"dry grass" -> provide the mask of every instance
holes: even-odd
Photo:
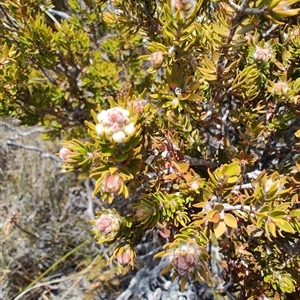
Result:
[[[115,299],[117,292],[121,287],[114,268],[106,267],[107,249],[95,245],[89,231],[90,227],[87,222],[91,217],[93,210],[101,207],[101,202],[96,199],[92,205],[89,196],[90,184],[89,180],[78,181],[74,174],[62,175],[60,171],[60,161],[54,154],[60,149],[59,141],[48,142],[41,139],[41,127],[29,128],[19,127],[15,121],[0,119],[0,206],[1,210],[0,219],[1,251],[0,264],[0,299],[32,300],[39,299]]]

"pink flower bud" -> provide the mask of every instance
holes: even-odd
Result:
[[[138,114],[141,114],[143,111],[143,106],[141,102],[142,101],[131,101],[133,102],[129,102],[127,105],[127,110],[129,110],[132,105],[132,107],[134,112]]]
[[[59,154],[59,158],[60,156],[61,160],[65,161],[68,160],[69,157],[72,153],[73,152],[69,149],[65,147],[64,146],[61,150],[60,148]]]
[[[104,239],[103,238],[108,241],[113,239],[119,230],[120,229],[121,219],[119,215],[113,210],[105,210],[100,213],[98,211],[97,213],[98,215],[93,223],[95,225],[95,229],[94,232],[96,235],[95,237],[99,239]]]
[[[132,257],[132,252],[130,248],[128,246],[117,253],[116,258],[117,262],[123,266],[128,265],[131,263]]]
[[[278,81],[278,82],[274,84],[273,90],[275,94],[279,95],[286,94],[288,91],[288,86],[287,82],[282,81]]]
[[[109,125],[111,125],[114,123],[120,123],[118,124],[126,123],[127,119],[128,119],[129,113],[127,110],[117,107],[113,108],[112,108],[108,110],[107,111],[107,120],[106,120]]]
[[[118,123],[113,123],[112,126],[110,126],[111,131],[114,133],[115,133],[122,130],[123,128],[122,124]]]
[[[164,55],[163,51],[158,51],[151,54],[150,59],[150,60],[152,67],[156,68],[156,69],[160,68],[164,60]]]
[[[175,250],[172,260],[172,262],[175,268],[180,275],[184,275],[190,272],[193,272],[196,267],[197,267],[198,261],[198,256],[200,251],[196,251],[198,250],[194,248],[197,246],[195,246],[184,245],[179,248]]]
[[[99,219],[96,220],[96,224],[95,224],[98,231],[102,233],[102,235],[107,236],[112,233],[114,233],[118,231],[119,229],[119,223],[120,221],[118,217],[112,214],[102,214]]]
[[[101,215],[99,219],[96,220],[96,226],[97,230],[105,234],[107,234],[111,232],[112,230],[112,225],[113,221],[111,216],[109,215]]]
[[[122,180],[118,174],[114,175],[110,175],[104,178],[102,185],[102,190],[107,193],[112,193],[114,194],[119,192],[122,186],[123,181]]]
[[[195,1],[193,0],[173,0],[173,5],[175,10],[186,11],[188,11],[192,9],[195,5]]]

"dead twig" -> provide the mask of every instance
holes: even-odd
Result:
[[[9,140],[7,140],[6,143],[6,145],[10,146],[14,146],[28,150],[35,151],[41,153],[41,157],[44,158],[49,158],[55,161],[60,163],[61,162],[60,158],[50,153],[47,153],[43,150],[35,146],[31,145],[26,145]]]

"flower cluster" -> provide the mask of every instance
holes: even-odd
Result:
[[[283,81],[279,81],[275,83],[273,88],[274,94],[279,95],[283,95],[287,93],[289,89],[288,84],[287,82]]]
[[[199,260],[198,258],[200,254],[200,250],[194,245],[182,245],[174,251],[174,253],[172,257],[172,262],[175,268],[179,275],[183,276],[187,274],[193,274],[195,270],[199,264]]]
[[[267,62],[271,59],[273,55],[272,54],[272,48],[270,46],[266,45],[264,47],[258,46],[256,46],[255,51],[253,55],[254,60],[258,62],[262,62],[266,63]]]
[[[132,134],[135,130],[135,126],[133,122],[131,122],[129,115],[129,111],[125,109],[119,107],[115,107],[107,110],[103,110],[98,114],[97,118],[99,122],[96,126],[96,131],[98,135],[112,141],[116,143],[123,143],[126,138]]]
[[[120,228],[121,222],[121,218],[118,213],[117,213],[113,210],[108,209],[97,213],[98,214],[95,220],[91,221],[91,222],[95,227],[92,231],[95,235],[95,239],[100,243],[104,241],[110,241],[114,239]]]

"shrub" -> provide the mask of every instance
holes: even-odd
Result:
[[[155,256],[169,258],[170,265],[164,271],[173,270],[173,279],[180,276],[182,290],[188,280],[193,278],[214,285],[209,268],[209,246],[213,244],[218,246],[222,256],[223,282],[218,287],[219,294],[241,299],[285,299],[300,292],[300,198],[299,123],[300,105],[300,68],[299,1],[218,1],[214,2],[189,0],[167,1],[81,1],[71,0],[67,9],[68,18],[59,22],[48,5],[34,1],[13,6],[10,2],[1,10],[7,20],[1,31],[9,33],[3,48],[2,69],[5,77],[2,94],[7,99],[0,104],[1,112],[18,116],[27,123],[41,121],[65,129],[72,125],[68,116],[78,107],[86,112],[83,116],[73,116],[74,126],[86,119],[87,134],[80,128],[75,130],[78,139],[66,139],[60,153],[65,171],[80,170],[95,180],[94,195],[100,194],[103,201],[128,201],[128,211],[107,210],[97,213],[96,219],[91,221],[96,241],[114,243],[115,247],[110,260],[134,267],[135,247],[148,230],[165,237],[164,249]],[[25,22],[24,8],[31,10],[36,17]],[[104,221],[108,222],[109,232],[98,225]],[[51,28],[46,23],[46,15],[50,18]],[[92,108],[90,119],[86,113]],[[21,73],[17,65],[23,64]]]

